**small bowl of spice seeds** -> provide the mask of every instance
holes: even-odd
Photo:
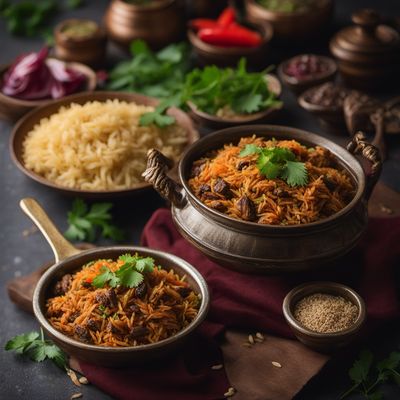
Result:
[[[366,317],[366,308],[363,300],[354,290],[342,284],[333,282],[315,282],[304,284],[296,287],[287,294],[283,303],[283,312],[286,320],[296,337],[307,346],[321,352],[329,352],[348,344],[358,335]]]

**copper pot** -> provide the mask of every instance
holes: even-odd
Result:
[[[246,0],[245,5],[247,17],[250,21],[257,23],[268,23],[272,24],[274,33],[274,39],[279,39],[285,41],[300,41],[314,34],[319,33],[327,26],[333,14],[333,0],[318,0],[312,8],[303,11],[287,12],[281,12],[269,10],[259,4],[254,0]]]
[[[148,43],[152,48],[161,48],[172,42],[179,40],[183,33],[184,29],[184,14],[181,0],[158,0],[145,5],[138,5],[130,4],[122,0],[113,0],[106,12],[105,17],[105,25],[109,37],[119,45],[128,50],[131,42],[136,39],[142,39]]]
[[[245,272],[268,273],[277,273],[310,269],[315,267],[324,268],[324,264],[348,253],[359,241],[366,228],[368,219],[367,208],[368,199],[379,177],[382,165],[376,148],[365,142],[361,133],[355,135],[349,144],[347,150],[325,138],[309,132],[290,127],[266,125],[238,126],[215,132],[192,144],[184,154],[179,164],[179,184],[172,180],[166,175],[167,161],[156,149],[149,152],[148,167],[144,174],[146,180],[150,182],[160,194],[172,203],[171,210],[175,224],[182,235],[207,256],[225,267]],[[346,169],[354,182],[357,191],[350,203],[336,214],[320,221],[307,224],[286,226],[266,225],[236,220],[208,207],[197,198],[188,185],[188,180],[193,162],[212,150],[220,148],[227,143],[237,143],[242,137],[254,135],[279,139],[294,139],[308,146],[318,145],[328,149],[336,156],[338,165]],[[360,153],[372,163],[371,173],[367,178],[361,165],[353,154]]]

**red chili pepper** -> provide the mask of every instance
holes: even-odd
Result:
[[[222,27],[227,27],[233,23],[234,22],[235,22],[236,17],[236,13],[234,8],[230,7],[227,7],[220,15],[217,20],[217,24]]]
[[[190,21],[189,22],[189,26],[193,29],[197,31],[201,29],[210,28],[214,28],[218,26],[217,21],[215,20],[203,18],[197,18],[199,19],[194,19]]]
[[[233,27],[228,28],[217,27],[219,28],[211,28],[203,29],[198,32],[198,37],[203,41],[207,43],[219,46],[228,47],[256,47],[260,45],[262,41],[261,36],[258,32],[252,31],[238,25]]]

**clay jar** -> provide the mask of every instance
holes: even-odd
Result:
[[[400,64],[400,34],[387,25],[380,24],[381,20],[380,16],[373,10],[367,8],[357,12],[352,15],[352,20],[355,25],[346,28],[338,32],[332,39],[330,43],[330,50],[338,62],[339,71],[346,84],[352,87],[369,90],[379,89],[389,82],[398,77],[398,71]]]
[[[113,0],[106,12],[105,17],[105,25],[109,38],[125,49],[128,49],[131,42],[136,39],[142,39],[148,43],[152,48],[157,49],[164,47],[172,42],[178,41],[183,33],[184,29],[184,9],[181,1],[177,0],[155,0],[143,5],[132,4],[126,1],[120,0]]]

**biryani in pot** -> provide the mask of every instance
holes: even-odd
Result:
[[[66,274],[53,288],[54,297],[49,298],[46,303],[45,314],[52,326],[62,333],[79,341],[100,346],[125,347],[154,343],[173,336],[190,324],[197,316],[201,300],[185,280],[185,276],[179,276],[172,269],[167,271],[160,266],[156,266],[152,258],[138,255],[123,254],[116,260],[97,260],[85,265],[74,274]]]
[[[348,173],[340,167],[335,158],[328,150],[319,146],[307,147],[294,140],[274,140],[252,136],[242,138],[238,144],[228,144],[193,163],[189,185],[196,197],[207,206],[230,217],[240,220],[273,225],[294,225],[311,223],[322,220],[340,211],[351,201],[355,193],[355,185]]]
[[[42,119],[27,135],[23,143],[23,161],[26,168],[56,184],[68,188],[99,191],[128,189],[143,182],[141,175],[146,166],[146,153],[151,148],[156,148],[174,160],[178,159],[188,141],[186,129],[176,124],[163,128],[154,125],[140,126],[140,117],[145,113],[154,111],[154,107],[135,104],[115,99],[104,102],[94,101],[82,105],[73,103],[67,107],[63,107],[56,113],[47,118]]]

